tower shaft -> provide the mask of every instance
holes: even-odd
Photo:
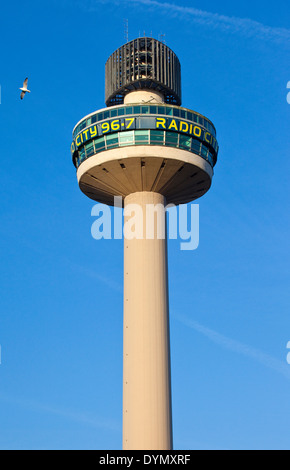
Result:
[[[135,221],[143,227],[143,237],[131,239],[124,233],[124,295],[123,392],[123,448],[127,450],[172,449],[172,426],[171,403],[169,323],[168,298],[167,244],[166,237],[165,199],[162,195],[154,192],[136,192],[126,197],[124,203],[124,217],[125,227],[128,220],[135,210]],[[148,227],[148,213],[154,206],[159,209],[158,221],[155,213],[154,231],[146,236],[146,227]]]

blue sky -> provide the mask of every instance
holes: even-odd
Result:
[[[181,251],[179,240],[169,240],[169,267],[174,449],[290,449],[290,366],[286,360],[290,338],[289,301],[289,132],[290,106],[287,102],[287,84],[290,80],[289,57],[290,51],[289,4],[286,0],[231,2],[153,1],[46,0],[21,2],[13,0],[2,5],[0,22],[1,50],[1,187],[0,341],[1,349],[0,382],[0,449],[122,449],[122,302],[123,240],[94,240],[91,235],[91,210],[94,203],[80,192],[70,154],[71,135],[74,125],[84,116],[104,106],[104,64],[111,53],[125,42],[124,20],[128,19],[130,40],[144,34],[158,38],[164,33],[166,43],[179,57],[182,67],[183,105],[207,116],[216,125],[220,151],[211,190],[200,201],[200,243],[197,251]],[[19,88],[27,75],[32,93],[20,101]]]

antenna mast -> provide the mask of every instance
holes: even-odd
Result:
[[[129,42],[128,26],[128,19],[124,19],[124,36],[126,43]]]

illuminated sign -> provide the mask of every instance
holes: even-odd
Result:
[[[171,117],[147,116],[137,116],[133,117],[123,117],[116,119],[112,119],[97,123],[80,132],[75,138],[70,149],[72,153],[88,141],[107,134],[125,131],[143,129],[165,130],[189,135],[196,138],[210,146],[216,153],[218,150],[218,143],[214,136],[209,132],[200,126],[193,122]]]

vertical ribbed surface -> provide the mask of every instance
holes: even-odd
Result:
[[[146,204],[158,205],[164,208],[165,200],[163,196],[157,193],[149,192],[138,192],[125,197],[124,283],[124,332],[123,385],[123,449],[129,450],[172,450],[171,384],[170,371],[170,358],[167,267],[167,251],[166,236],[162,239],[157,239],[157,223],[152,239],[126,239],[126,223],[135,216],[133,211],[130,216],[129,211],[134,210],[133,204],[138,206],[136,214],[141,210],[144,230],[146,235]],[[165,231],[165,222],[162,229]]]
[[[130,90],[144,88],[152,88],[165,94],[165,102],[181,105],[181,69],[179,60],[175,53],[163,43],[152,38],[138,38],[124,45],[115,51],[109,58],[106,64],[105,99],[107,106],[123,103],[124,95]]]

